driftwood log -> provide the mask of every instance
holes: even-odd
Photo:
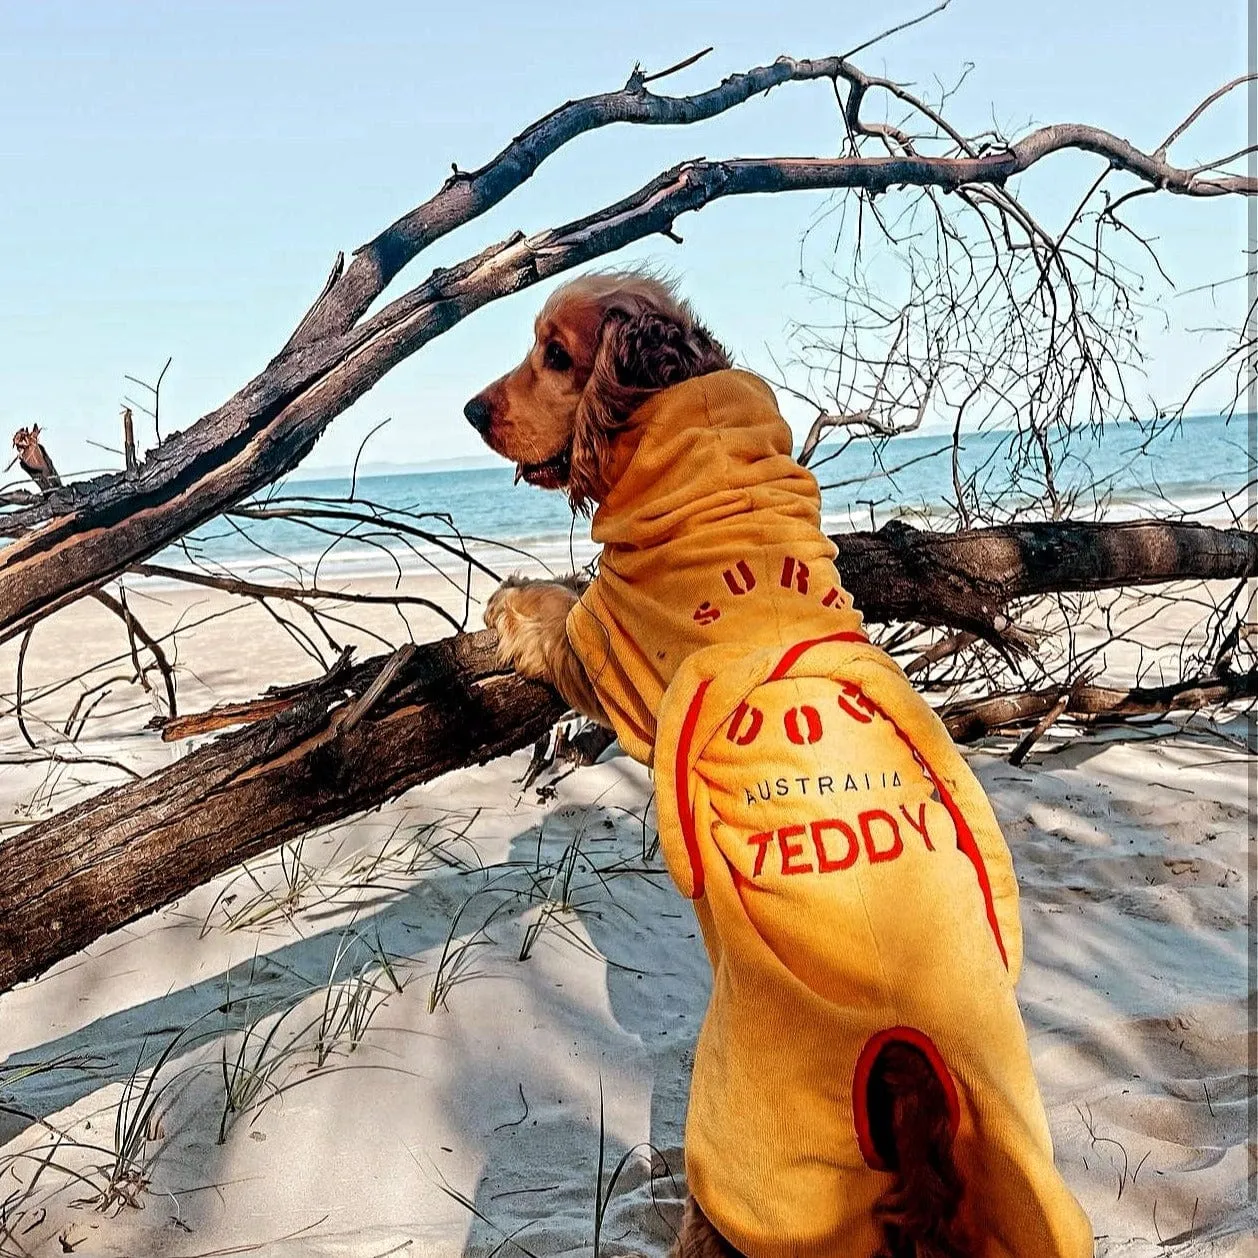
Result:
[[[1163,715],[1172,711],[1196,711],[1228,703],[1258,698],[1258,673],[1252,671],[1213,677],[1194,678],[1162,686],[1121,688],[1087,684],[1064,688],[1048,688],[950,703],[941,714],[952,737],[959,742],[972,742],[994,732],[1068,715],[1096,724]]]
[[[564,712],[554,693],[495,667],[492,635],[477,632],[378,657],[351,668],[344,659],[324,678],[196,719],[183,733],[252,721],[148,778],[114,788],[0,844],[0,991],[37,974],[101,935],[169,902],[221,872],[298,834],[374,806],[453,769],[487,760],[536,742]],[[1153,522],[1125,524],[1029,524],[955,534],[930,534],[902,526],[838,537],[845,583],[870,622],[905,619],[990,631],[1013,600],[1047,592],[1152,584],[1175,579],[1236,579],[1258,574],[1258,539],[1245,531]],[[1160,693],[1080,688],[1070,694],[1069,708],[1096,717],[1201,705],[1255,694],[1254,678],[1245,676]],[[1038,719],[1061,701],[1059,691],[1000,697],[943,714],[955,737],[966,739]]]
[[[401,656],[381,656],[313,684],[280,714],[225,735],[159,773],[95,797],[0,844],[0,991],[37,974],[102,935],[172,900],[239,862],[313,828],[359,812],[453,769],[495,758],[541,737],[563,713],[564,705],[550,689],[504,672],[494,664],[494,636],[483,632],[443,640]],[[367,696],[383,670],[402,657],[389,688],[366,710],[354,701]]]
[[[878,623],[899,620],[949,627],[999,641],[1009,623],[1008,608],[1014,602],[1051,593],[1062,594],[1165,583],[1177,580],[1232,580],[1258,575],[1258,536],[1239,528],[1222,529],[1200,524],[1140,520],[1110,524],[1072,521],[1026,523],[948,533],[931,533],[893,521],[879,530],[834,535],[843,582],[867,620]]]
[[[320,293],[271,362],[221,406],[113,474],[62,485],[46,455],[22,459],[42,492],[5,490],[0,508],[0,642],[22,634],[48,614],[102,587],[299,465],[330,422],[408,356],[482,306],[655,234],[674,240],[677,220],[729,196],[844,189],[865,200],[902,188],[931,189],[996,206],[997,222],[1031,228],[1009,185],[1015,177],[1062,152],[1089,153],[1145,191],[1193,198],[1258,194],[1258,179],[1228,171],[1228,159],[1180,168],[1167,152],[1207,107],[1248,80],[1238,78],[1210,95],[1154,150],[1093,127],[1071,123],[1040,127],[1015,140],[962,136],[931,106],[894,82],[865,74],[845,56],[806,61],[784,57],[689,96],[662,96],[649,85],[695,60],[649,75],[636,68],[621,89],[566,103],[529,126],[481,169],[455,172],[437,192],[333,267]],[[534,741],[561,713],[551,692],[495,670],[487,636],[466,635],[339,670],[310,686],[213,719],[254,721],[148,778],[105,793],[0,845],[0,989],[34,975],[98,937],[295,834],[379,803],[421,781]],[[1129,526],[1032,525],[943,537],[901,528],[842,537],[840,561],[849,588],[869,620],[917,620],[1009,645],[1019,641],[1008,605],[1029,595],[1185,579],[1240,578],[1257,572],[1253,538],[1242,532],[1149,523]],[[432,244],[500,203],[578,135],[615,124],[682,126],[715,117],[787,83],[827,83],[840,103],[847,142],[838,156],[685,161],[584,218],[526,236],[518,232],[378,305],[400,272]],[[870,94],[888,93],[941,138],[929,154],[916,136],[864,112]],[[135,617],[118,604],[130,635],[142,640]]]

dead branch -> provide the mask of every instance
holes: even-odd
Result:
[[[0,991],[34,975],[103,934],[183,894],[227,868],[308,829],[349,816],[452,769],[487,760],[533,742],[563,713],[563,703],[545,688],[501,671],[495,663],[493,635],[482,633],[451,638],[419,649],[397,670],[388,689],[356,723],[336,722],[336,714],[371,689],[390,657],[378,657],[347,672],[333,691],[318,682],[302,700],[279,715],[225,736],[146,779],[111,790],[4,841],[4,877],[0,881]]]
[[[24,633],[19,646],[15,672],[15,687],[14,716],[23,739],[31,750],[38,750],[38,744],[31,734],[26,724],[23,710],[25,658],[28,650],[34,627],[30,626]]]
[[[925,670],[932,664],[954,657],[977,640],[976,635],[965,631],[959,631],[940,639],[921,652],[904,667],[905,674],[910,677]]]
[[[838,71],[841,59],[798,60],[783,56],[772,64],[731,76],[709,91],[689,97],[664,97],[646,90],[646,84],[687,67],[688,60],[657,74],[645,75],[637,66],[621,90],[568,102],[528,127],[484,166],[472,172],[456,170],[436,195],[404,216],[355,252],[351,263],[342,272],[339,259],[321,295],[299,325],[288,346],[341,334],[353,326],[407,264],[435,241],[494,207],[526,181],[546,159],[577,137],[617,122],[650,125],[688,125],[708,120],[782,84],[832,78]]]
[[[1074,684],[1062,690],[1054,703],[1035,723],[1033,727],[1018,743],[1008,757],[1009,763],[1015,767],[1022,764],[1034,746],[1055,723],[1067,712],[1072,701],[1076,700],[1079,692],[1086,683],[1086,675],[1081,674]]]
[[[355,604],[422,607],[433,612],[457,630],[465,627],[439,604],[426,597],[396,593],[378,595],[349,590],[343,591],[328,590],[317,587],[299,587],[250,581],[235,577],[214,575],[191,569],[171,568],[164,565],[138,564],[132,570],[135,575],[182,582],[254,599],[275,599],[302,604],[321,601]]]
[[[967,631],[991,641],[1002,641],[1010,626],[1007,610],[1012,602],[1044,595],[1157,584],[1177,580],[1228,580],[1258,574],[1258,536],[1241,529],[1219,529],[1204,525],[1144,520],[1109,524],[1072,521],[1025,523],[950,533],[929,533],[894,520],[876,532],[854,532],[835,536],[840,572],[860,611],[871,621],[912,621]]]
[[[163,381],[173,359],[168,357],[157,377],[156,383],[151,383],[131,375],[126,375],[125,379],[150,394],[151,404],[146,406],[127,398],[129,406],[136,408],[153,421],[156,440],[158,444],[162,443],[160,420],[161,390]]]
[[[316,520],[327,520],[374,525],[400,537],[410,537],[437,547],[497,580],[501,576],[461,545],[453,544],[450,539],[427,529],[421,529],[401,518],[404,513],[357,500],[355,506],[329,499],[272,497],[265,505],[245,504],[234,508],[229,514],[232,518],[251,520],[285,519],[307,523]]]
[[[1035,745],[1052,726],[1066,711],[1071,697],[1069,691],[1062,691],[1050,709],[1041,716],[1032,729],[1020,740],[1008,757],[1008,762],[1016,767],[1021,765]]]
[[[126,473],[132,480],[138,472],[138,461],[134,431],[132,407],[128,406],[123,406],[121,414],[123,423],[124,443],[124,450]]]
[[[174,718],[153,717],[146,728],[161,730],[163,741],[176,741],[277,716],[315,694],[331,695],[343,691],[347,683],[355,649],[351,645],[342,650],[337,660],[322,677],[294,685],[270,687],[261,698],[238,703],[221,704],[207,711]]]
[[[841,57],[809,62],[785,58],[693,97],[657,97],[638,74],[619,92],[570,103],[535,124],[479,172],[456,173],[432,200],[410,213],[360,250],[347,269],[338,260],[319,298],[274,361],[226,404],[148,453],[136,480],[119,473],[63,487],[39,503],[0,515],[0,530],[17,539],[0,553],[0,642],[150,555],[298,464],[330,421],[398,363],[486,303],[654,234],[674,235],[675,219],[724,197],[789,191],[849,189],[870,197],[897,187],[983,191],[998,199],[1009,180],[1059,151],[1082,151],[1100,156],[1112,168],[1170,194],[1198,197],[1258,193],[1255,181],[1202,166],[1181,168],[1097,127],[1080,124],[1050,125],[988,152],[963,142],[951,156],[923,155],[914,144],[908,151],[871,157],[737,159],[687,162],[665,172],[631,195],[581,220],[527,237],[519,233],[448,269],[442,269],[368,318],[364,313],[402,267],[434,240],[495,204],[531,175],[539,163],[576,135],[614,121],[675,125],[712,117],[777,84],[794,80],[843,79],[851,88],[845,115],[850,127],[870,86],[903,91],[868,77]],[[1005,206],[1033,235],[1037,230],[1026,214]]]
[[[19,428],[14,434],[13,445],[17,452],[17,462],[45,494],[61,486],[62,482],[50,457],[40,438],[40,425],[35,425],[30,428]]]
[[[155,718],[150,722],[150,728],[160,728],[163,741],[171,742],[200,736],[224,729],[253,723],[279,715],[296,705],[298,698],[264,697],[237,703],[223,704],[203,712],[188,714],[173,719]]]
[[[995,732],[1032,724],[1044,719],[1066,700],[1060,713],[1088,723],[1100,724],[1153,716],[1162,717],[1176,710],[1193,711],[1258,698],[1258,670],[1244,673],[1199,677],[1160,687],[1135,687],[1124,689],[1086,684],[1063,696],[1058,688],[989,697],[946,705],[939,713],[951,736],[959,742],[973,742]]]
[[[146,685],[145,672],[139,661],[135,645],[136,640],[143,644],[151,654],[161,674],[166,688],[168,711],[170,718],[177,716],[176,686],[173,669],[160,643],[150,635],[123,600],[116,599],[105,591],[98,589],[91,594],[94,599],[122,620],[127,630],[136,679]]]
[[[412,785],[533,743],[562,715],[564,705],[551,691],[497,670],[492,635],[480,632],[368,661],[330,688],[322,678],[301,692],[294,689],[284,710],[209,744],[146,779],[108,791],[8,840],[4,846],[5,879],[0,880],[0,991],[36,974],[103,934],[187,892],[216,874],[293,836],[391,799]],[[1159,687],[1123,690],[1089,685],[1072,690],[1064,710],[1076,718],[1098,723],[1258,698],[1258,671]],[[1062,700],[1057,688],[946,706],[941,713],[952,736],[962,742],[1045,718]],[[339,715],[363,709],[357,722]]]

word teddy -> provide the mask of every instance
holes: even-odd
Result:
[[[876,808],[857,813],[854,826],[838,818],[817,820],[807,824],[788,825],[749,836],[746,842],[757,849],[752,875],[756,879],[763,874],[770,846],[775,842],[780,858],[780,873],[785,876],[814,873],[826,874],[849,869],[856,863],[863,849],[869,863],[874,864],[898,859],[904,851],[904,840],[897,817],[887,810]],[[918,836],[928,851],[936,851],[925,822],[927,804],[919,804],[916,819],[904,804],[898,808],[907,828]],[[810,846],[815,863],[805,854]]]

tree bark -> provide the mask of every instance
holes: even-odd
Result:
[[[906,620],[972,632],[989,639],[1001,635],[1011,602],[1052,593],[1073,593],[1186,580],[1238,580],[1258,574],[1258,536],[1240,528],[1222,529],[1200,524],[1142,520],[1122,523],[1036,522],[948,533],[929,533],[894,521],[877,531],[834,535],[843,583],[869,621]]]
[[[0,991],[35,975],[104,934],[179,897],[222,871],[306,831],[384,802],[440,774],[524,747],[544,735],[565,709],[553,692],[496,668],[491,635],[482,631],[375,658],[351,669],[344,659],[327,676],[219,714],[229,719],[264,718],[197,750],[151,777],[110,790],[0,844]],[[964,628],[971,623],[991,626],[1011,600],[1052,591],[1086,590],[1187,579],[1235,579],[1258,572],[1258,539],[1244,531],[1144,521],[1126,525],[1036,524],[935,535],[900,526],[837,537],[844,582],[869,622],[909,619]],[[1109,717],[1214,703],[1254,692],[1252,677],[1248,689],[1169,687],[1153,692],[1081,687],[1068,710]],[[1059,691],[1000,698],[943,712],[953,736],[964,741],[1013,724],[1032,724],[1058,700]],[[223,724],[211,714],[189,718],[209,729]],[[393,670],[390,687],[374,699],[384,670]]]
[[[564,704],[548,688],[502,672],[495,663],[493,635],[485,632],[450,638],[416,650],[398,671],[391,688],[353,722],[345,720],[393,657],[377,657],[326,683],[321,679],[283,713],[216,740],[149,778],[107,791],[0,844],[0,992],[42,971],[106,933],[184,894],[221,872],[294,836],[379,804],[443,773],[505,754],[542,736],[564,712]]]
[[[1141,717],[1158,716],[1174,711],[1195,711],[1230,702],[1250,700],[1258,696],[1258,671],[1211,677],[1201,677],[1157,687],[1118,688],[1096,685],[1082,685],[1069,689],[1050,688],[958,702],[946,706],[939,714],[952,737],[959,742],[972,742],[994,732],[1039,722],[1056,710],[1096,725]]]

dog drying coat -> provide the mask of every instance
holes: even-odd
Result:
[[[1057,1173],[1013,989],[1022,957],[1017,894],[1010,858],[987,800],[937,718],[888,657],[868,644],[833,563],[835,549],[821,531],[817,482],[791,458],[791,435],[767,386],[749,373],[725,371],[676,385],[649,400],[614,444],[609,493],[594,517],[593,538],[603,546],[599,575],[570,614],[567,633],[629,754],[654,767],[661,843],[671,875],[695,905],[713,968],[713,992],[696,1055],[685,1138],[689,1188],[723,1237],[752,1258],[871,1256],[880,1241],[871,1208],[890,1183],[884,1158],[894,1158],[870,1123],[866,1084],[879,1047],[893,1038],[926,1052],[949,1096],[956,1162],[966,1184],[962,1215],[984,1256],[1079,1257],[1093,1253],[1089,1223]]]

